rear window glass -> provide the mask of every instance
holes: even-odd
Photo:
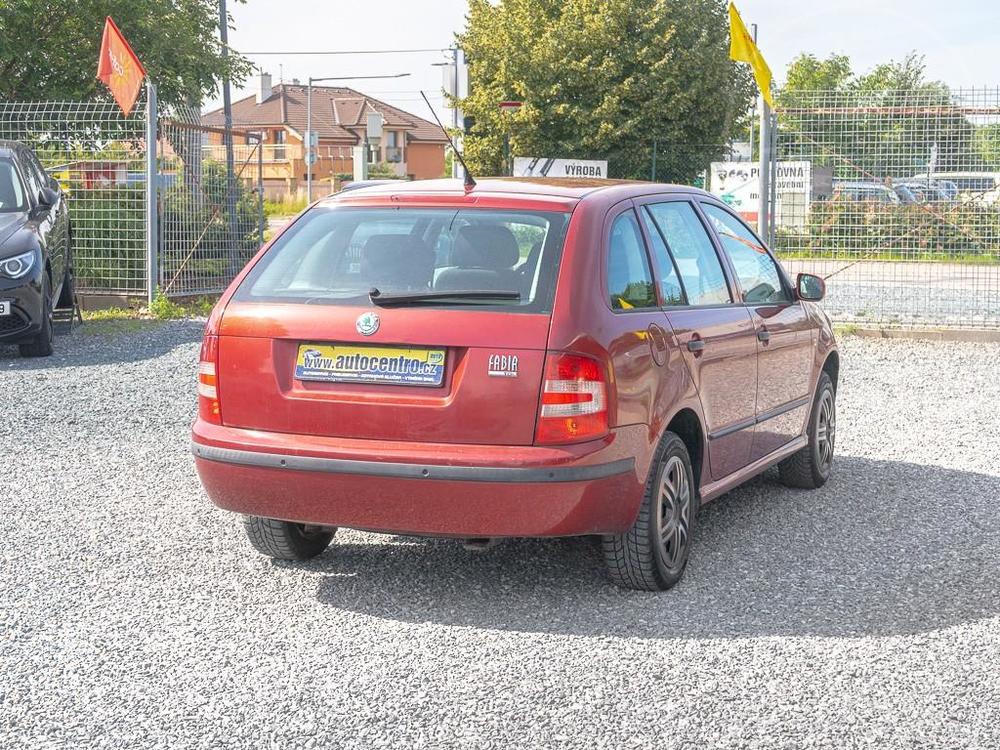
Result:
[[[466,304],[534,312],[549,311],[569,214],[557,212],[475,209],[320,207],[311,210],[286,231],[252,270],[235,294],[237,300],[321,304],[368,305],[368,293],[375,288],[382,295],[480,291],[517,292],[519,299],[466,300]],[[444,299],[429,304],[451,305],[455,303]]]

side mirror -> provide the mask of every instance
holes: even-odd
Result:
[[[40,207],[50,207],[55,205],[59,199],[59,193],[50,187],[44,187],[39,191],[38,202]]]
[[[812,274],[804,273],[798,273],[796,285],[798,299],[806,301],[819,301],[823,299],[825,295],[825,281],[820,277]]]

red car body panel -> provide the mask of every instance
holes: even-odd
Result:
[[[802,447],[809,408],[819,375],[836,346],[828,319],[813,303],[763,306],[659,307],[613,312],[608,302],[605,253],[614,217],[648,201],[676,199],[719,203],[701,191],[660,185],[603,181],[490,180],[469,191],[448,180],[366,189],[334,200],[338,205],[494,208],[571,212],[550,314],[510,313],[462,308],[378,309],[383,325],[368,339],[355,332],[355,319],[372,307],[234,302],[231,297],[249,270],[270,248],[266,245],[224,294],[208,323],[208,333],[218,336],[218,379],[222,426],[198,418],[192,436],[197,470],[212,501],[231,511],[305,523],[407,533],[468,537],[616,534],[630,528],[638,511],[657,444],[674,419],[693,418],[698,424],[696,480],[704,503]],[[447,365],[442,388],[303,382],[292,377],[298,344],[317,341],[424,345],[448,348]],[[545,352],[575,352],[598,359],[608,370],[609,433],[602,438],[558,447],[534,444]],[[517,353],[523,378],[486,378],[486,359],[494,352]],[[736,285],[734,271],[714,238],[730,284]],[[688,351],[691,340],[703,340],[703,351]]]

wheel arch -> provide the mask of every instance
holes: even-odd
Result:
[[[834,348],[828,355],[820,371],[827,373],[831,380],[835,394],[838,386],[840,359],[838,351]]]
[[[693,408],[683,407],[672,416],[661,436],[661,442],[667,431],[677,435],[682,441],[687,449],[691,462],[695,483],[695,489],[699,496],[701,487],[707,449],[704,429],[700,417]]]

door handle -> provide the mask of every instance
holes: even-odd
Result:
[[[763,330],[758,331],[757,336],[758,340],[764,343],[769,342],[771,334],[765,329],[761,329]]]
[[[700,352],[704,350],[705,344],[704,340],[700,339],[692,339],[687,342],[687,349],[692,352]]]

